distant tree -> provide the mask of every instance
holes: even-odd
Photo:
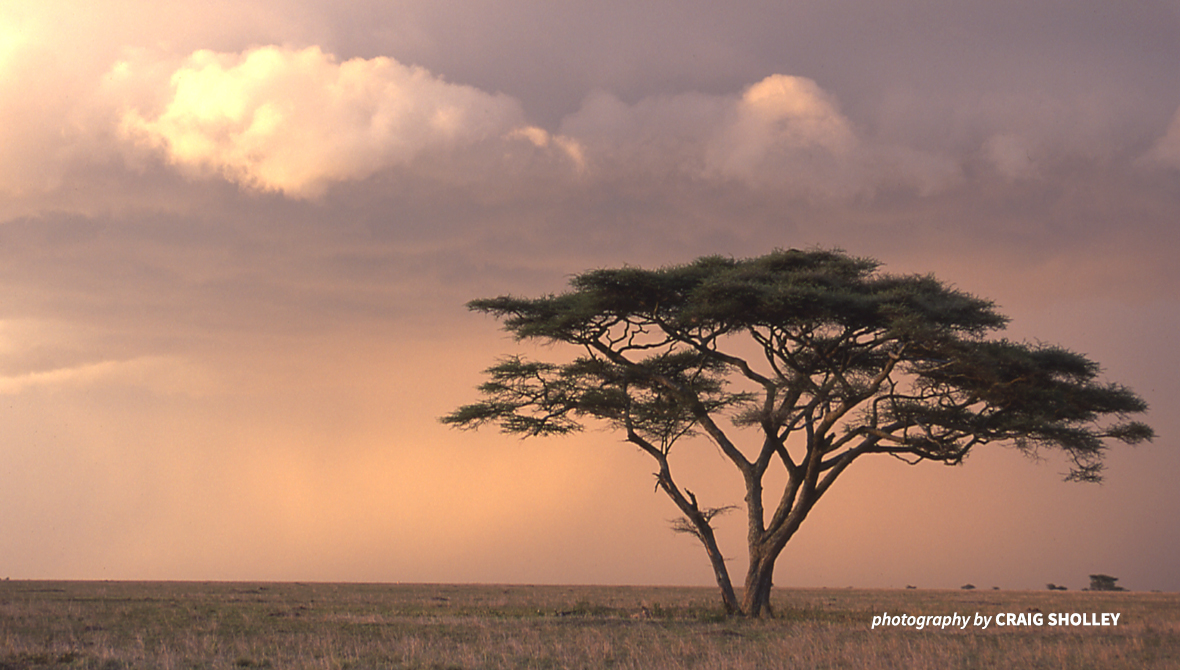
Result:
[[[539,437],[580,431],[588,420],[606,423],[654,460],[656,483],[684,515],[673,527],[696,536],[707,553],[728,613],[771,617],[770,596],[775,562],[813,508],[854,460],[870,454],[886,454],[914,464],[924,460],[958,465],[975,446],[1003,442],[1029,453],[1045,448],[1060,449],[1072,465],[1067,480],[1098,481],[1107,440],[1135,443],[1154,437],[1149,426],[1126,418],[1146,410],[1146,403],[1124,386],[1097,381],[1099,365],[1061,347],[984,338],[1007,324],[991,303],[947,286],[931,276],[896,276],[878,272],[879,262],[826,250],[787,250],[748,260],[706,256],[688,264],[651,270],[629,267],[589,271],[571,278],[571,291],[532,299],[508,296],[470,301],[468,308],[496,316],[517,339],[573,345],[580,354],[565,362],[541,362],[512,355],[488,369],[480,400],[441,418],[446,423],[469,429],[491,423],[508,433]],[[674,478],[671,455],[697,435],[712,442],[743,479],[749,562],[740,601],[714,533],[714,521],[728,506],[708,506]],[[786,483],[778,493],[763,490],[768,471],[785,469]]]
[[[1124,591],[1124,588],[1116,585],[1118,578],[1103,574],[1090,575],[1090,591]]]

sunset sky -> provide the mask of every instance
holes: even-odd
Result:
[[[0,0],[0,578],[712,584],[710,565],[695,540],[668,529],[676,508],[653,488],[652,463],[608,431],[538,441],[449,429],[437,418],[475,397],[482,370],[504,354],[550,352],[518,343],[463,304],[471,298],[561,291],[571,274],[600,266],[681,264],[708,253],[750,258],[778,248],[834,247],[881,260],[889,273],[932,273],[960,289],[994,300],[1012,320],[1007,338],[1057,343],[1088,355],[1150,402],[1155,443],[1111,449],[1103,485],[1062,483],[1067,464],[1047,453],[1039,463],[998,445],[977,451],[961,467],[910,466],[886,457],[859,460],[820,504],[778,563],[777,586],[1044,588],[1048,581],[1080,589],[1098,571],[1133,589],[1180,590],[1180,418],[1180,5],[1173,1],[925,0],[680,1],[428,0],[106,1]],[[712,506],[741,502],[740,480],[703,441],[681,453],[684,483]],[[744,571],[743,520],[719,520],[734,575]]]

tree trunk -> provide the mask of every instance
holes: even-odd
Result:
[[[721,592],[723,606],[727,614],[736,614],[743,611],[737,600],[724,558],[720,551],[711,527],[706,523],[698,525],[698,536],[705,548],[715,574],[715,578]]]
[[[770,601],[770,596],[773,584],[773,577],[774,565],[779,552],[772,550],[768,551],[764,546],[751,547],[750,556],[750,562],[745,582],[745,588],[741,610],[746,617],[774,617]]]
[[[669,473],[666,460],[662,460],[661,471],[657,476],[658,484],[685,515],[685,519],[690,526],[682,531],[692,533],[702,544],[710,561],[722,598],[722,603],[727,615],[739,614],[743,611],[736,597],[723,554],[721,552],[708,516],[701,512],[695,496],[689,490],[687,499],[674,484]]]

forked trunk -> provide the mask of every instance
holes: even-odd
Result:
[[[765,617],[773,617],[774,613],[770,601],[770,597],[773,584],[773,571],[778,552],[769,552],[752,548],[750,562],[745,582],[745,589],[741,609],[742,614],[750,618]]]

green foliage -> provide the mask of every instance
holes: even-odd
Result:
[[[1150,427],[1124,418],[1146,410],[1146,404],[1127,387],[1097,382],[1098,364],[1060,347],[986,340],[981,337],[1007,324],[991,303],[946,286],[931,276],[894,276],[878,272],[878,262],[833,251],[786,250],[746,261],[709,256],[688,264],[651,270],[630,267],[594,270],[575,276],[567,293],[530,299],[507,296],[471,301],[470,308],[497,316],[517,338],[569,343],[584,348],[588,354],[564,366],[509,357],[488,369],[481,402],[461,407],[442,421],[465,428],[493,423],[506,432],[533,436],[581,431],[585,419],[600,419],[667,448],[678,438],[697,432],[702,417],[733,408],[730,418],[738,425],[764,425],[775,439],[809,424],[820,425],[826,407],[856,405],[862,408],[857,421],[843,420],[843,433],[868,440],[862,450],[954,463],[976,444],[1005,440],[1023,449],[1059,448],[1073,459],[1072,479],[1095,480],[1107,438],[1134,444],[1153,437]],[[763,350],[762,368],[722,350],[735,336],[750,336]],[[732,377],[744,377],[766,388],[762,395],[728,389]],[[1100,428],[1098,422],[1109,415],[1119,420]]]
[[[1144,423],[1124,420],[1129,415],[1147,411],[1146,403],[1126,387],[1098,382],[1099,366],[1081,355],[1056,346],[1019,344],[1002,340],[947,343],[936,352],[942,359],[917,361],[910,367],[917,380],[915,397],[893,401],[889,407],[892,420],[925,427],[931,437],[937,434],[945,444],[949,435],[970,435],[975,442],[1007,440],[1030,453],[1040,448],[1059,448],[1074,462],[1069,478],[1081,481],[1098,481],[1107,438],[1133,444],[1152,439],[1154,432]],[[1097,423],[1110,414],[1120,419],[1102,428]]]
[[[695,352],[678,351],[656,354],[633,366],[622,366],[597,357],[581,357],[565,365],[526,361],[519,357],[507,357],[486,370],[489,380],[478,388],[487,400],[462,407],[441,420],[466,429],[492,422],[505,432],[531,436],[561,434],[579,431],[585,418],[602,419],[619,428],[633,430],[659,443],[669,445],[679,437],[691,433],[694,422],[693,411],[671,391],[653,381],[660,378],[670,380],[696,398],[708,412],[747,400],[749,394],[725,392],[725,379],[719,375],[720,364]]]

